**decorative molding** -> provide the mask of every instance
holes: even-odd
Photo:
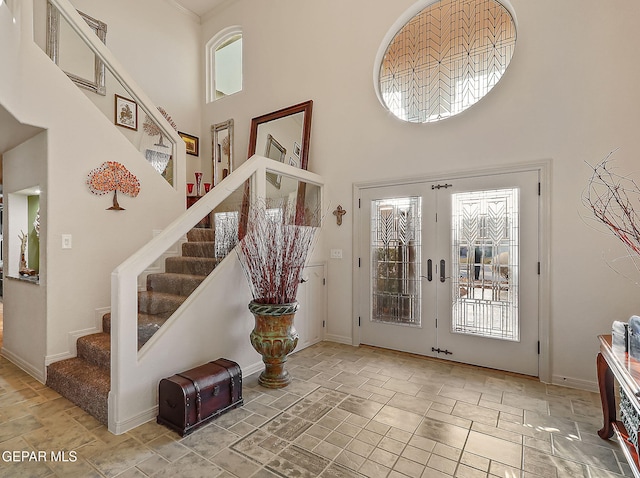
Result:
[[[180,11],[183,14],[189,17],[197,23],[200,24],[201,20],[200,16],[195,13],[184,6],[176,0],[164,0],[169,4]]]

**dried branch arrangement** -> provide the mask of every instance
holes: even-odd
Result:
[[[616,237],[620,239],[633,255],[634,261],[640,257],[640,218],[636,212],[640,205],[640,189],[635,181],[628,177],[617,174],[610,164],[610,159],[613,153],[610,153],[605,159],[595,166],[588,165],[594,170],[587,187],[583,194],[583,203],[592,210],[596,218],[605,225]]]
[[[285,200],[253,203],[249,208],[247,230],[236,251],[248,281],[255,302],[269,304],[281,304],[294,302],[304,266],[314,243],[317,227],[310,226],[294,225],[295,206]],[[306,211],[304,224],[318,224],[319,211],[313,212]]]

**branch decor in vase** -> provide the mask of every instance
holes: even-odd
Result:
[[[249,207],[247,230],[236,250],[251,291],[253,299],[248,306],[255,318],[255,326],[249,338],[255,350],[261,354],[265,369],[259,377],[259,383],[266,388],[281,388],[287,386],[291,380],[285,368],[287,357],[296,347],[299,336],[293,324],[294,315],[299,306],[296,297],[302,274],[308,256],[313,246],[319,222],[319,213],[307,211],[296,222],[309,225],[295,225],[296,206],[285,200],[273,202],[258,201]]]

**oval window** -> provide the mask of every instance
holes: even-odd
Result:
[[[504,73],[512,57],[516,39],[516,28],[510,12],[497,0],[441,0],[426,7],[408,21],[395,35],[387,47],[380,63],[378,80],[379,96],[385,107],[396,116],[405,121],[416,123],[434,122],[459,114],[480,100],[496,85]]]

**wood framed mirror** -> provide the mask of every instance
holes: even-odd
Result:
[[[212,149],[213,157],[212,162],[213,182],[214,186],[220,183],[226,176],[232,172],[233,168],[234,144],[234,120],[230,119],[224,122],[216,124],[211,127],[212,139]]]
[[[78,86],[89,90],[102,96],[106,95],[106,77],[105,66],[101,59],[88,48],[79,36],[65,20],[61,18],[60,13],[52,3],[47,1],[47,37],[46,50],[48,55],[68,76]],[[80,15],[103,43],[106,43],[107,28],[106,24],[87,15],[78,10]]]
[[[262,155],[266,149],[268,135],[272,135],[287,151],[299,152],[299,168],[306,170],[308,166],[309,144],[311,134],[312,100],[275,111],[252,119],[249,143],[248,158],[257,153]]]
[[[304,170],[308,170],[309,148],[313,100],[304,102],[253,118],[251,124],[248,153],[249,158],[255,154],[260,154],[268,157],[275,140],[283,152],[281,155],[283,163],[287,150],[292,152],[292,158],[287,164],[295,165]],[[274,185],[276,190],[283,191],[283,181],[291,181],[296,183],[290,186],[295,189],[296,206],[295,223],[301,225],[304,221],[304,208],[306,193],[306,184],[297,182],[291,178],[280,177],[277,186],[269,180],[269,173],[267,173],[268,182]],[[243,202],[239,227],[239,238],[243,237],[246,229],[249,206],[249,181],[245,187],[245,198]]]

